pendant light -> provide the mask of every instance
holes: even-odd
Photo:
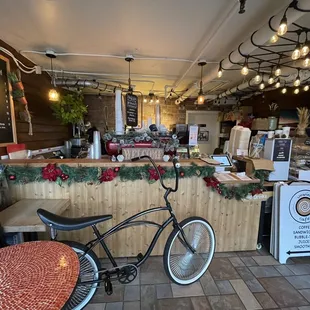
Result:
[[[285,35],[288,29],[287,22],[286,11],[282,19],[281,20],[280,25],[279,25],[277,34],[280,36],[281,36]]]
[[[308,57],[304,59],[303,64],[304,67],[309,67],[310,65],[310,58]]]
[[[277,67],[275,71],[275,76],[280,76],[281,74],[281,70],[280,66],[277,66]]]
[[[259,86],[259,89],[262,90],[265,88],[265,85],[263,81]]]
[[[274,83],[274,77],[271,75],[270,75],[268,80],[268,84],[270,84],[270,85]]]
[[[309,91],[309,85],[305,85],[303,90],[305,91]]]
[[[260,73],[260,67],[262,62],[260,61],[258,65],[257,75],[255,76],[254,80],[256,84],[259,84],[262,80],[262,75]]]
[[[295,95],[299,94],[300,90],[299,92],[299,88],[297,88],[294,90],[294,94],[297,94]]]
[[[301,49],[301,56],[303,56],[303,57],[307,56],[310,50],[310,42],[308,40],[308,32],[306,32],[306,39],[304,44],[302,48]]]
[[[297,43],[295,48],[291,56],[292,60],[298,60],[301,56],[301,51],[300,36],[300,32],[298,35],[298,43]]]
[[[287,88],[285,87],[283,87],[281,91],[283,93],[281,94],[286,94],[287,92]]]
[[[222,60],[219,65],[219,68],[217,73],[217,77],[220,78],[222,77],[223,73],[222,64]]]
[[[275,34],[270,38],[269,42],[273,44],[277,42],[279,38],[277,34]]]
[[[301,82],[299,74],[299,70],[298,69],[298,74],[296,79],[293,84],[294,84],[295,88],[296,87],[300,86]]]
[[[55,52],[51,50],[47,50],[45,54],[49,59],[50,57],[51,69],[51,81],[53,85],[55,81],[55,79],[53,69],[53,59],[57,58]],[[49,90],[48,96],[50,101],[55,102],[59,101],[59,94],[56,89],[53,88]]]
[[[198,95],[197,101],[198,105],[200,105],[204,104],[205,98],[205,97],[203,93],[202,83],[203,73],[203,67],[207,64],[205,60],[201,60],[198,62],[198,66],[202,67],[201,68],[201,74],[200,85],[200,89]]]
[[[249,71],[248,64],[248,60],[249,59],[245,58],[245,61],[243,66],[241,70],[241,74],[245,76],[248,75]]]
[[[276,88],[280,88],[281,84],[279,79],[275,85]]]
[[[257,84],[261,82],[262,78],[262,77],[259,73],[255,76],[254,80],[256,84],[257,82]]]
[[[126,55],[125,60],[126,61],[128,62],[129,67],[128,86],[128,93],[132,93],[133,91],[133,89],[131,85],[131,62],[134,61],[134,57],[131,55]]]

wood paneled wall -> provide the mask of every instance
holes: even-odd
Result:
[[[263,95],[255,96],[245,100],[241,103],[245,106],[253,106],[253,113],[256,117],[260,117],[262,118],[270,116],[269,106],[272,102],[276,102],[279,106],[279,110],[293,110],[297,108],[295,107],[300,107],[304,106],[310,108],[310,91],[306,92],[302,91],[302,89],[298,95],[293,94],[293,88],[288,88],[287,94],[282,94],[280,90],[276,90],[272,91],[264,92]]]
[[[143,210],[164,205],[163,196],[164,192],[158,182],[150,184],[144,180],[139,180],[132,182],[120,182],[116,179],[99,185],[80,183],[76,183],[69,186],[65,185],[60,186],[52,182],[38,183],[32,183],[21,185],[10,185],[12,196],[15,201],[25,198],[33,198],[40,199],[45,198],[54,199],[63,198],[70,199],[71,206],[64,216],[77,217],[105,214],[112,214],[114,218],[99,224],[100,231],[104,231],[128,217]],[[179,221],[191,216],[199,216],[208,220],[214,228],[217,242],[216,247],[217,252],[228,251],[239,251],[252,250],[256,249],[260,212],[260,201],[251,200],[247,201],[228,200],[207,188],[202,178],[195,177],[181,179],[178,192],[170,195],[170,200],[176,215]],[[128,256],[136,256],[139,252],[144,253],[151,241],[157,228],[149,226],[139,226],[122,230],[107,239],[108,246],[116,257]],[[86,243],[94,238],[90,228],[66,233],[60,233],[60,238]],[[172,229],[168,226],[161,236],[152,254],[157,255],[162,255],[167,238]],[[167,210],[151,214],[143,218],[161,223],[169,216]],[[101,248],[97,247],[97,252],[102,258],[104,254]]]
[[[64,140],[70,139],[71,133],[68,126],[64,126],[52,115],[52,111],[50,107],[50,103],[48,99],[48,92],[51,87],[50,77],[45,72],[41,75],[31,74],[26,74],[22,73],[22,80],[24,85],[26,97],[28,102],[28,107],[32,115],[33,131],[33,136],[28,136],[28,123],[21,121],[19,114],[19,112],[24,110],[24,106],[18,103],[14,103],[15,109],[16,122],[18,143],[25,143],[29,149],[35,149],[59,145],[63,144]],[[26,65],[33,66],[33,63],[21,55],[13,48],[1,40],[0,41],[0,46],[10,50],[14,55],[16,57]],[[16,70],[16,64],[5,54],[0,52],[4,56],[10,59],[10,63],[11,71]],[[0,148],[0,155],[6,154],[6,148]]]

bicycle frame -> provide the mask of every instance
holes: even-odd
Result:
[[[100,243],[114,267],[117,267],[117,264],[109,249],[104,241],[104,239],[121,230],[130,227],[144,225],[150,225],[158,227],[158,229],[155,234],[147,250],[142,259],[135,263],[132,263],[137,267],[141,266],[150,255],[158,239],[165,228],[172,222],[174,227],[178,226],[178,223],[174,214],[171,207],[169,202],[165,207],[161,207],[153,208],[140,212],[132,216],[113,227],[106,232],[101,235],[96,225],[92,225],[93,230],[96,237],[85,245],[89,248],[85,253],[85,254],[96,246]],[[170,217],[165,221],[161,224],[152,221],[142,220],[134,221],[138,218],[148,214],[162,211],[167,211],[170,213]]]

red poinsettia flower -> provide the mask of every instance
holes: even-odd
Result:
[[[102,173],[99,179],[101,183],[104,182],[108,182],[113,180],[117,175],[117,173],[113,170],[115,169],[110,168],[106,170],[102,172]]]
[[[62,173],[61,169],[60,168],[56,168],[56,164],[48,164],[46,167],[42,168],[42,178],[47,180],[55,182],[57,179]]]
[[[150,168],[148,169],[149,173],[149,180],[153,180],[157,181],[159,178],[159,176],[156,170],[154,169],[156,168]],[[166,171],[160,166],[158,166],[158,168],[160,175],[163,175]]]

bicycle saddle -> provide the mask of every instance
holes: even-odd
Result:
[[[62,230],[67,231],[83,229],[83,228],[108,220],[112,218],[112,215],[104,215],[87,217],[79,218],[71,218],[59,216],[48,211],[43,209],[39,209],[38,208],[37,213],[40,218],[47,226],[52,227],[58,230]]]

